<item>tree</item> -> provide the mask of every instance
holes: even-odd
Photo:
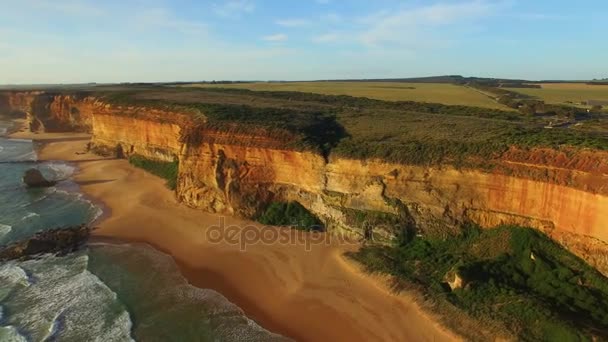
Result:
[[[601,105],[594,105],[593,107],[592,105],[591,111],[594,112],[601,112],[603,108]]]

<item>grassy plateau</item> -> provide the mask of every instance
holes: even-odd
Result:
[[[601,123],[607,120],[600,116],[594,118],[593,124],[584,128],[567,126],[550,129],[543,128],[551,119],[541,115],[537,116],[525,115],[519,112],[508,110],[407,101],[387,101],[342,95],[324,95],[312,93],[267,91],[252,91],[243,89],[205,88],[178,88],[156,87],[129,91],[110,91],[94,93],[109,102],[122,105],[180,108],[192,112],[195,120],[204,118],[207,126],[219,129],[232,129],[238,127],[245,132],[257,128],[267,131],[269,136],[290,137],[284,148],[319,151],[328,156],[333,155],[360,159],[378,158],[393,162],[422,165],[450,164],[459,167],[481,167],[480,163],[499,156],[511,146],[523,148],[541,147],[558,148],[563,146],[608,150],[608,136]]]
[[[497,103],[486,96],[472,89],[458,85],[443,83],[415,83],[393,82],[325,82],[261,82],[257,83],[245,83],[225,85],[199,84],[187,85],[193,87],[212,87],[246,89],[257,91],[286,91],[305,92],[329,95],[345,95],[390,101],[412,101],[438,103],[450,105],[460,105],[509,110],[508,108]]]
[[[584,101],[591,100],[599,100],[608,101],[608,85],[592,85],[581,83],[542,83],[540,89],[528,88],[507,88],[508,90],[520,93],[540,99],[551,104],[569,104],[567,103],[579,104]]]

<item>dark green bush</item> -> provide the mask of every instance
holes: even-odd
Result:
[[[129,162],[133,165],[137,167],[145,170],[166,180],[166,184],[169,189],[175,190],[177,186],[178,168],[178,161],[168,162],[149,159],[139,155],[134,155],[129,157]]]
[[[352,257],[366,265],[369,271],[389,273],[401,280],[415,284],[429,296],[440,302],[454,306],[481,321],[487,320],[500,322],[514,335],[520,339],[529,341],[546,340],[573,341],[590,340],[592,336],[608,337],[608,280],[587,264],[536,230],[510,226],[504,226],[491,230],[480,230],[472,226],[461,237],[442,240],[419,238],[391,247],[367,246]],[[446,273],[455,268],[468,285],[452,292],[443,285]]]
[[[306,231],[321,231],[324,229],[322,223],[315,215],[311,213],[298,202],[272,202],[262,215],[258,219],[259,222],[265,225],[280,226],[287,226]]]

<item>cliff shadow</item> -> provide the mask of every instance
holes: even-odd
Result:
[[[50,138],[38,138],[34,139],[38,142],[43,143],[53,143],[70,142],[85,141],[89,141],[91,137],[66,137],[54,138],[48,137]]]
[[[80,186],[93,185],[99,184],[110,183],[116,181],[116,179],[107,179],[105,180],[95,180],[83,181],[79,181],[76,183]]]
[[[327,161],[332,149],[335,148],[342,139],[350,137],[346,130],[337,120],[336,115],[330,115],[326,116],[319,116],[312,124],[305,128],[304,132],[307,137],[306,139],[312,144],[318,146],[325,160]]]

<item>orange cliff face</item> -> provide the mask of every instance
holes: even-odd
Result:
[[[153,159],[165,161],[172,161],[176,159],[179,153],[181,147],[180,136],[181,129],[179,125],[174,123],[159,123],[155,121],[130,116],[118,115],[110,105],[99,109],[92,118],[92,144],[97,147],[106,148],[114,152],[118,147],[125,156],[136,154]]]
[[[37,91],[30,92],[8,92],[0,93],[0,111],[7,113],[10,112],[18,112],[27,117],[31,131],[39,131],[54,132],[71,130],[86,131],[90,131],[92,113],[95,112],[96,102],[94,98],[71,95],[53,94]]]
[[[5,92],[0,92],[0,115],[7,115],[11,117],[19,118],[23,118],[28,117],[28,113],[32,110],[34,101],[37,97],[42,95],[44,92],[38,92],[34,91],[28,92],[24,92],[9,91]]]
[[[80,129],[93,132],[92,144],[113,151],[120,150],[123,155],[137,154],[154,159],[168,161],[179,160],[177,198],[188,206],[214,212],[253,218],[272,200],[296,200],[323,219],[330,231],[363,237],[366,223],[352,218],[358,214],[381,212],[396,215],[423,234],[442,234],[447,236],[465,222],[475,222],[486,228],[505,223],[530,226],[541,230],[606,274],[608,270],[608,155],[604,152],[537,149],[527,151],[513,148],[496,161],[497,166],[492,172],[480,170],[458,170],[451,167],[424,167],[389,163],[379,160],[353,160],[332,155],[328,160],[315,152],[299,152],[282,148],[290,138],[248,129],[213,129],[203,124],[193,125],[188,114],[145,108],[113,106],[91,97],[31,94],[14,97],[11,101],[0,101],[0,110],[18,109],[30,112],[33,120],[39,120],[44,128]],[[377,239],[391,239],[400,227],[373,227]],[[187,139],[193,132],[197,139]],[[30,96],[44,98],[30,100]]]
[[[381,195],[391,203],[395,198],[404,203],[416,221],[422,223],[421,230],[445,229],[446,223],[474,222],[484,227],[492,227],[502,224],[511,224],[534,227],[541,230],[603,271],[608,273],[608,210],[608,196],[552,183],[474,170],[457,170],[451,167],[431,168],[393,164],[377,161],[369,162],[355,160],[337,159],[328,164],[328,179],[327,190],[348,194],[362,194],[370,184],[380,182],[384,188],[382,194],[375,197],[378,202]],[[372,202],[372,198],[358,203]]]

